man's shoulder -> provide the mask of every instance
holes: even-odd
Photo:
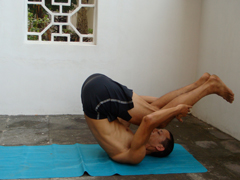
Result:
[[[118,154],[111,156],[110,156],[112,160],[113,160],[120,163],[129,164],[139,164],[144,158],[146,154],[146,151],[139,152],[133,151],[131,148],[127,150]]]

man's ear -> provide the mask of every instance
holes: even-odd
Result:
[[[159,151],[164,151],[165,149],[163,145],[161,144],[160,144],[156,146],[156,149]]]

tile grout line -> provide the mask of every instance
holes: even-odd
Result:
[[[51,144],[52,144],[52,139],[50,139],[50,121],[49,123],[50,119],[49,121],[49,115],[46,116],[48,127],[48,142],[46,143]]]

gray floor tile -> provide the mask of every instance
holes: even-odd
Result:
[[[83,116],[81,115],[64,115],[62,116],[50,116],[48,117],[49,121],[49,128],[55,130],[55,129],[62,130],[66,129],[66,130],[70,129],[70,130],[74,129],[76,130],[83,129],[87,129],[87,125]]]
[[[93,136],[92,135],[90,130],[88,129],[78,129],[80,130],[72,129],[64,129],[66,130],[59,129],[61,130],[50,130],[49,135],[51,143],[56,144],[73,144],[77,143],[84,144],[96,144],[97,142]]]
[[[0,116],[0,131],[5,130],[7,125],[7,122],[9,118],[8,116]]]
[[[49,144],[48,131],[48,129],[33,129],[13,128],[15,129],[10,129],[3,132],[1,142],[2,145],[10,146],[23,145],[40,145]]]
[[[38,129],[47,128],[48,126],[48,121],[46,117],[47,116],[10,116],[8,121],[7,124],[7,128],[10,129],[16,129],[14,128],[20,129],[18,128],[25,129]]]

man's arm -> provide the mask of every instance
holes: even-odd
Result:
[[[174,117],[181,114],[182,117],[187,115],[191,106],[185,105],[178,105],[178,106],[171,108],[160,110],[150,114],[144,117],[140,125],[133,138],[130,149],[129,150],[125,152],[112,157],[112,159],[118,162],[122,163],[137,164],[141,162],[145,156],[146,154],[146,145],[148,141],[153,130],[157,127],[162,123],[170,118]]]
[[[170,118],[164,121],[164,122],[160,124],[161,125],[156,128],[164,128],[171,122],[173,118]],[[186,114],[182,115],[184,114],[179,114],[176,116],[174,117],[179,120],[181,122],[183,122],[182,117],[184,117],[188,114],[185,115]],[[181,104],[178,106],[183,106]],[[188,113],[191,111],[189,109]]]

